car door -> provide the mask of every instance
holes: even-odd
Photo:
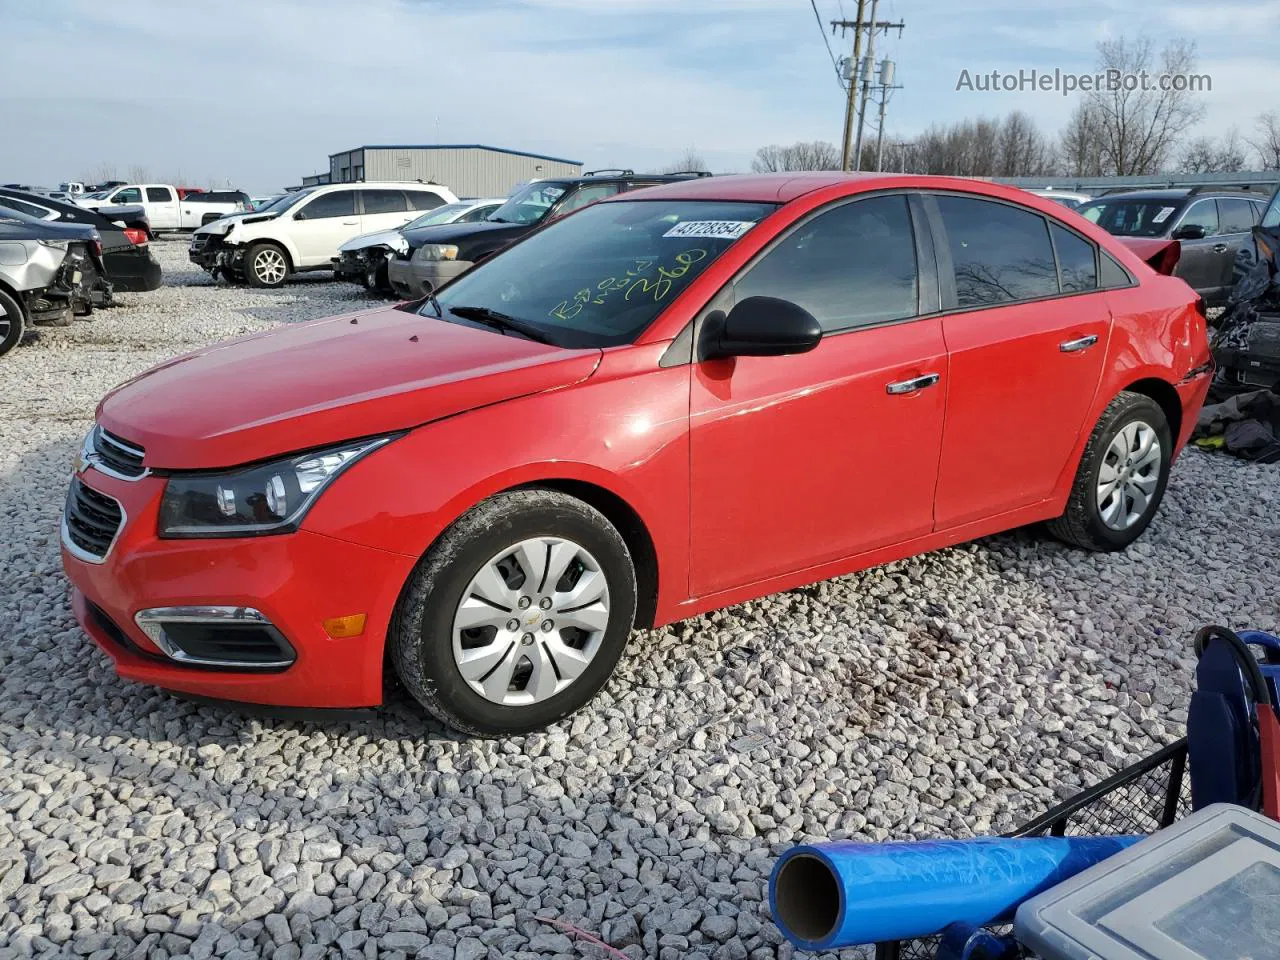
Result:
[[[947,418],[938,477],[935,520],[940,531],[1044,501],[1053,493],[1083,430],[1098,387],[1112,319],[1104,294],[1097,290],[1096,248],[1090,241],[1037,212],[1005,201],[940,193],[925,200],[934,216],[945,319],[942,324],[949,354]]]
[[[298,267],[327,265],[336,255],[340,244],[361,233],[361,222],[356,210],[356,190],[344,189],[322,193],[314,197],[292,215],[293,219],[289,233],[298,252]]]
[[[142,205],[146,210],[147,206],[142,189],[136,186],[120,187],[106,199],[101,205],[108,206],[133,205]]]
[[[145,207],[148,217],[154,229],[176,229],[182,226],[177,196],[170,186],[147,186],[143,188],[145,195]]]
[[[926,535],[933,529],[933,497],[942,437],[947,369],[929,241],[904,194],[885,194],[842,202],[805,218],[781,236],[718,296],[715,306],[725,309],[747,297],[776,297],[799,304],[819,319],[825,333],[816,350],[793,356],[695,360],[691,386],[691,593],[700,597]]]
[[[360,220],[361,233],[387,229],[394,229],[404,225],[419,215],[417,211],[411,210],[403,191],[396,189],[377,189],[368,188],[357,191],[363,204]]]
[[[1219,223],[1217,203],[1213,198],[1203,198],[1193,202],[1183,213],[1169,235],[1179,239],[1182,248],[1175,274],[1208,300],[1217,299],[1221,295],[1222,279],[1221,261],[1227,246],[1219,236]],[[1203,228],[1204,236],[1199,238],[1179,237],[1189,227]]]
[[[1221,197],[1217,201],[1219,221],[1219,242],[1212,249],[1219,254],[1219,274],[1218,279],[1221,295],[1225,296],[1233,283],[1234,264],[1241,250],[1247,247],[1253,252],[1252,229],[1257,219],[1257,206],[1247,198]]]

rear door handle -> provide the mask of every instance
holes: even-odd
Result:
[[[914,393],[937,384],[940,379],[940,375],[936,373],[928,373],[907,380],[890,383],[886,385],[886,392],[891,395],[904,395]]]
[[[1096,344],[1098,340],[1098,335],[1088,335],[1078,339],[1061,342],[1059,346],[1060,351],[1066,353],[1078,352],[1086,350]]]
[[[1226,244],[1221,243],[1215,244],[1212,248],[1213,252],[1218,253],[1225,253],[1228,248]]]
[[[358,225],[359,221],[343,221],[343,225]]]

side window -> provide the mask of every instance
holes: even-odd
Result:
[[[1053,295],[1059,292],[1058,277],[1046,219],[1039,214],[1002,203],[968,197],[938,195],[936,199],[946,233],[954,269],[957,304],[960,308],[976,308]]]
[[[1113,289],[1131,286],[1134,282],[1126,270],[1106,251],[1102,251],[1100,257],[1101,263],[1100,286],[1104,289]]]
[[[1222,233],[1227,234],[1249,232],[1254,224],[1256,215],[1254,206],[1250,201],[1240,198],[1221,198],[1217,201]]]
[[[1179,224],[1179,228],[1194,225],[1205,227],[1205,236],[1211,236],[1219,233],[1219,224],[1216,201],[1211,198],[1197,201],[1189,208]]]
[[[918,312],[918,279],[914,236],[905,195],[873,197],[846,203],[810,219],[785,236],[735,283],[734,296],[738,300],[753,296],[768,296],[792,301],[811,313],[827,333],[915,316]]]
[[[168,188],[164,187],[146,187],[147,200],[150,202],[170,202],[173,198]]]
[[[370,215],[404,212],[408,209],[404,195],[400,190],[364,190],[360,192],[363,200],[365,214]]]
[[[1050,222],[1050,231],[1061,278],[1061,289],[1064,294],[1098,289],[1098,275],[1095,249],[1093,244],[1056,223]]]
[[[478,206],[469,211],[459,219],[463,222],[475,222],[484,221],[493,212],[497,209],[497,205],[491,204]]]
[[[142,203],[142,193],[140,189],[135,187],[120,189],[111,198],[111,202],[118,205],[121,204],[138,203]]]
[[[309,220],[350,216],[355,216],[355,193],[351,190],[342,190],[321,195],[310,202],[300,211],[305,219]]]
[[[44,219],[49,216],[51,211],[41,207],[13,198],[6,196],[0,196],[0,207],[6,207],[19,212],[38,219]]]
[[[426,211],[435,209],[443,204],[442,199],[434,192],[422,190],[411,190],[405,192],[411,210]]]
[[[1257,201],[1249,201],[1252,210],[1253,224],[1257,225],[1260,221],[1265,209],[1264,203]]]
[[[619,186],[616,182],[608,184],[588,185],[582,187],[563,201],[553,212],[553,216],[562,216],[568,213],[615,194],[619,191]]]

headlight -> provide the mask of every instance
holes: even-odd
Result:
[[[68,241],[60,240],[53,240],[41,239],[36,242],[43,246],[64,251],[68,249],[69,244]]]
[[[214,474],[172,475],[168,481],[160,509],[159,536],[166,538],[228,537],[294,531],[321,492],[348,467],[394,437],[381,437],[332,447],[228,473]]]
[[[456,260],[458,255],[458,246],[449,244],[426,244],[419,249],[418,258],[426,260]]]

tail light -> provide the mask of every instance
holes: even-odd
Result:
[[[140,228],[133,227],[124,229],[124,234],[134,246],[142,246],[148,244],[148,239],[147,232]]]
[[[90,247],[95,256],[101,259],[103,252],[103,247],[100,238],[95,237],[91,242]]]

